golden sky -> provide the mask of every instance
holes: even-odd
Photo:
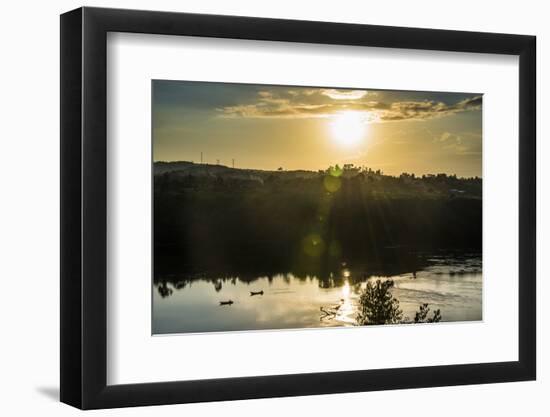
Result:
[[[234,158],[236,168],[249,168],[274,170],[280,167],[286,170],[300,169],[313,170],[324,169],[332,165],[352,164],[381,170],[385,173],[395,175],[405,172],[417,174],[438,173],[455,174],[462,177],[482,176],[482,94],[358,89],[350,89],[153,80],[152,116],[154,161],[187,161],[200,162],[202,152],[204,163],[231,165]]]

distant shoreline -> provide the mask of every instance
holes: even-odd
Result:
[[[277,169],[273,170],[257,168],[232,167],[224,164],[202,163],[197,163],[193,161],[186,161],[182,160],[176,161],[168,161],[160,160],[152,162],[155,169],[155,175],[164,173],[170,171],[179,171],[178,167],[202,167],[215,169],[220,168],[230,170],[234,170],[252,172],[259,172],[269,174],[276,174],[284,172],[289,173],[297,173],[320,174],[327,172],[333,167],[328,167],[324,169],[313,170],[303,169]],[[349,170],[359,170],[358,173],[370,171],[379,175],[392,178],[398,178],[404,174],[416,178],[435,177],[443,175],[449,177],[453,177],[459,180],[467,180],[471,179],[482,180],[482,176],[473,176],[469,177],[465,176],[460,177],[453,173],[445,173],[441,172],[433,173],[428,173],[420,175],[404,172],[399,175],[393,175],[384,173],[381,169],[375,169],[365,166],[357,166],[353,164],[343,164],[340,169],[345,171],[347,166]],[[169,169],[158,169],[160,166],[168,168]],[[335,167],[339,167],[338,163]]]

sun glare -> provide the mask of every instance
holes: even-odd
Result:
[[[359,142],[364,136],[366,128],[366,122],[360,113],[356,112],[348,111],[347,112],[337,113],[332,119],[330,123],[331,131],[333,137],[340,145],[351,146],[358,144]]]
[[[342,295],[343,299],[347,300],[349,298],[351,291],[349,282],[346,280],[342,288]]]

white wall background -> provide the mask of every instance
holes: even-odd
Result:
[[[0,276],[2,280],[0,303],[0,320],[2,332],[0,347],[0,413],[4,415],[75,415],[78,411],[58,402],[59,274],[59,14],[82,5],[77,1],[61,0],[56,2],[8,2],[3,5],[0,26],[1,35],[0,96],[1,143],[0,184],[2,199],[0,206]],[[550,271],[543,258],[550,249],[550,221],[540,214],[550,210],[550,193],[542,189],[550,177],[550,164],[542,165],[550,156],[550,146],[541,139],[549,133],[549,121],[542,120],[550,95],[550,84],[542,74],[548,71],[550,56],[550,34],[544,2],[525,0],[519,2],[463,0],[459,2],[393,0],[384,2],[341,0],[334,2],[283,0],[264,2],[251,0],[151,1],[142,0],[98,1],[89,0],[86,5],[205,13],[226,14],[452,29],[533,34],[538,36],[539,237],[538,332],[538,381],[534,382],[292,398],[100,411],[93,415],[206,415],[299,415],[305,413],[326,416],[349,414],[426,416],[433,415],[457,416],[490,414],[499,416],[544,415],[550,410],[545,394],[550,390],[550,367],[548,357],[550,338],[550,308],[544,301],[550,290],[546,277]]]

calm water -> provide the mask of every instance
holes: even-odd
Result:
[[[476,255],[433,255],[426,258],[426,266],[418,270],[396,275],[386,276],[366,275],[364,267],[345,265],[322,280],[316,276],[296,276],[290,272],[242,280],[237,276],[220,277],[216,276],[184,277],[156,280],[153,293],[153,334],[197,332],[349,326],[354,326],[360,290],[364,288],[368,279],[393,279],[395,283],[392,293],[399,301],[405,319],[412,319],[420,304],[427,302],[432,310],[441,309],[442,321],[473,321],[482,319],[482,288],[481,257]],[[219,305],[230,300],[234,303],[229,305]],[[264,293],[251,296],[251,291]]]

